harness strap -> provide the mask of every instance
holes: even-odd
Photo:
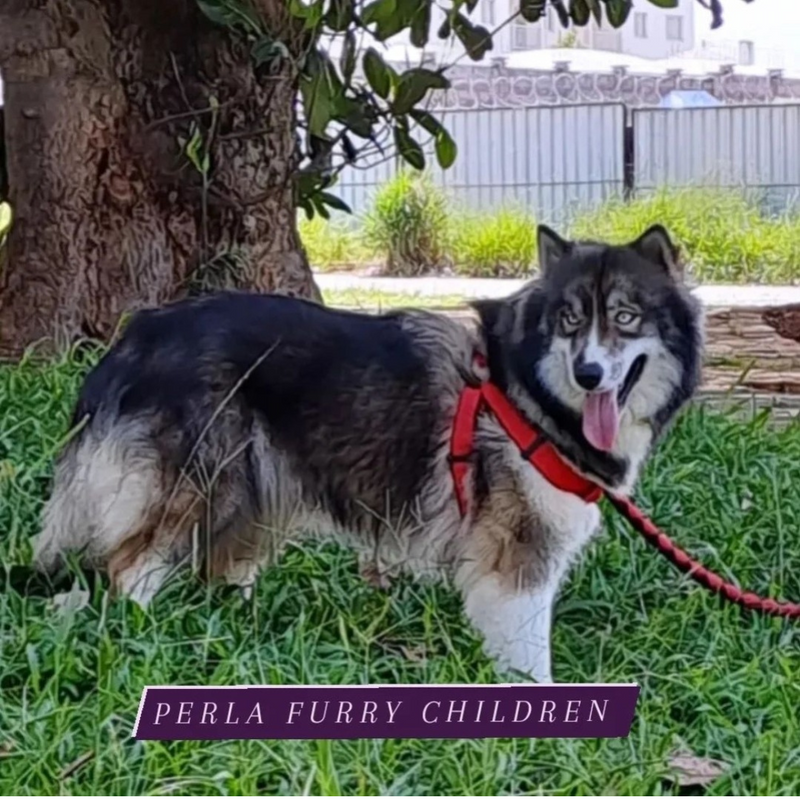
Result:
[[[468,499],[467,482],[470,472],[470,465],[474,458],[474,437],[479,414],[485,408],[491,411],[511,440],[517,445],[523,458],[527,461],[553,485],[562,491],[576,495],[588,503],[598,502],[604,492],[598,485],[577,473],[558,453],[554,446],[540,430],[527,421],[497,386],[487,382],[478,387],[466,387],[460,395],[453,425],[449,457],[455,492],[461,515],[465,516],[468,510]]]

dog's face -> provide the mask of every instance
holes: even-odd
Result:
[[[640,238],[624,246],[566,241],[542,225],[538,232],[541,278],[512,302],[511,367],[514,381],[519,383],[562,428],[575,428],[592,448],[601,452],[613,452],[624,420],[650,423],[656,433],[692,394],[698,382],[700,345],[699,307],[682,285],[673,244],[662,226],[651,227]]]
[[[555,398],[581,415],[583,435],[592,446],[601,451],[611,451],[616,441],[622,415],[628,406],[636,419],[650,418],[666,405],[682,377],[681,353],[670,352],[669,341],[678,320],[671,319],[668,298],[677,288],[677,271],[673,246],[664,228],[654,227],[626,247],[568,243],[543,226],[539,231],[539,248],[548,303],[543,321],[552,331],[549,348],[539,365],[540,378]]]

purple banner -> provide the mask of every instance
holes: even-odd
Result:
[[[144,740],[438,738],[619,738],[628,736],[640,688],[634,684],[507,684],[499,685],[397,685],[189,687],[145,687],[132,737]]]

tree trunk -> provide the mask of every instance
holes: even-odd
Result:
[[[18,356],[27,346],[40,341],[46,351],[56,350],[85,335],[108,340],[125,312],[170,300],[200,288],[231,286],[320,298],[297,234],[292,176],[298,165],[296,126],[296,78],[290,58],[256,67],[247,42],[203,17],[194,0],[0,0],[0,69],[5,85],[5,138],[9,191],[15,219],[0,266],[0,356]],[[271,32],[284,39],[290,30],[283,0],[259,0]]]

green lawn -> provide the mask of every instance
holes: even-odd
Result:
[[[388,292],[371,289],[347,289],[343,290],[327,290],[323,292],[323,298],[326,305],[369,312],[379,312],[399,308],[453,309],[466,306],[467,298],[461,295],[428,295],[419,293]]]
[[[136,743],[129,738],[142,689],[147,684],[439,682],[494,682],[496,676],[462,617],[456,596],[448,589],[401,583],[385,594],[360,582],[352,555],[334,548],[293,550],[279,568],[263,575],[252,603],[222,590],[210,591],[185,582],[173,585],[146,614],[125,602],[113,603],[99,590],[82,610],[56,613],[47,600],[0,592],[0,792],[11,794],[455,794],[670,794],[680,790],[668,780],[668,756],[680,745],[700,756],[724,760],[730,767],[707,791],[722,794],[792,794],[800,792],[800,626],[743,613],[696,588],[646,546],[620,520],[608,516],[608,528],[575,571],[558,605],[554,644],[556,680],[574,682],[639,682],[643,690],[631,734],[627,740],[571,741],[566,740],[287,742]],[[788,598],[800,598],[800,426],[769,430],[763,417],[746,425],[697,409],[686,415],[650,464],[640,494],[641,503],[689,550],[714,568],[756,590]],[[57,364],[0,368],[0,563],[25,564],[52,468],[50,459],[67,428],[69,411],[85,368],[66,358]]]

